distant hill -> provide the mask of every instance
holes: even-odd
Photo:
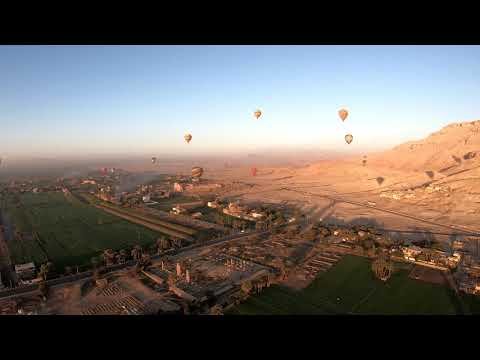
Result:
[[[444,172],[450,169],[466,166],[471,166],[476,164],[480,165],[480,120],[475,121],[455,123],[449,125],[421,140],[408,142],[397,146],[390,150],[369,157],[369,161],[374,161],[376,165],[382,165],[395,169],[413,171],[427,171]]]

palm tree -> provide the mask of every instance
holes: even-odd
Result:
[[[162,247],[162,237],[158,238],[157,237],[156,242],[157,254],[161,254],[162,250],[163,250]]]
[[[175,239],[174,237],[173,242],[174,247],[179,248],[183,247],[182,246],[182,239],[176,238]]]
[[[169,272],[167,279],[167,284],[170,286],[174,286],[176,281],[175,280],[175,276],[170,273]]]
[[[241,288],[242,292],[246,295],[249,295],[253,288],[252,283],[249,281],[245,281],[247,282],[242,283]]]
[[[274,214],[270,213],[267,218],[267,229],[271,229],[273,225],[273,222],[275,218]]]
[[[120,263],[124,263],[126,261],[127,257],[127,251],[125,249],[121,249],[119,253],[119,261]]]
[[[393,272],[393,263],[384,255],[382,254],[376,258],[372,263],[372,270],[377,278],[383,281],[387,281],[389,279]]]
[[[166,250],[170,248],[170,241],[164,236],[163,236],[157,239],[157,249],[158,253],[159,253],[164,250]]]
[[[133,258],[134,261],[138,261],[140,259],[142,252],[142,248],[140,246],[136,245],[135,245],[131,252],[131,254]]]
[[[209,314],[212,315],[223,315],[223,308],[218,303],[211,308],[210,309]]]
[[[53,264],[52,262],[48,262],[46,263],[45,263],[40,266],[40,270],[38,276],[44,280],[48,279],[47,278],[48,273],[52,270],[53,270]]]
[[[112,249],[107,249],[105,250],[104,250],[102,255],[104,263],[106,266],[110,266],[114,264],[115,254]]]
[[[142,255],[138,262],[137,263],[140,269],[141,270],[145,269],[147,266],[151,265],[151,259],[150,255],[146,254],[142,254]]]
[[[68,266],[66,266],[65,269],[65,275],[68,276],[72,274],[72,267]]]
[[[93,270],[92,277],[93,277],[93,281],[96,282],[96,279],[97,281],[99,276],[98,267],[99,261],[97,257],[92,257],[91,260],[91,262]]]
[[[39,282],[39,286],[38,288],[43,299],[45,301],[48,294],[48,287],[47,287],[45,279],[43,279]]]

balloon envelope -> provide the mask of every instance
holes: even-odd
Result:
[[[156,157],[152,157],[151,159],[152,163],[155,163],[156,161]]]
[[[192,177],[196,178],[200,178],[202,176],[203,172],[203,168],[199,167],[192,167]]]
[[[254,113],[254,115],[256,118],[257,120],[262,114],[263,113],[259,110],[256,110]]]
[[[346,109],[340,109],[338,112],[339,116],[343,122],[344,120],[345,122],[346,117],[347,118],[349,113],[348,112]]]
[[[188,144],[192,139],[192,135],[190,134],[185,134],[184,137],[185,140]]]
[[[347,134],[346,136],[345,134],[345,140],[347,144],[350,144],[353,140],[353,136],[351,134]]]
[[[377,177],[376,180],[378,184],[379,185],[380,185],[384,182],[384,178],[382,177]]]

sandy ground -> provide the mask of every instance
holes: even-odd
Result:
[[[447,239],[451,232],[459,233],[463,230],[480,232],[478,221],[480,214],[480,198],[475,194],[480,192],[480,181],[475,181],[480,175],[480,170],[474,166],[466,167],[462,173],[445,173],[437,179],[430,179],[423,171],[403,171],[383,165],[363,165],[347,160],[325,161],[303,168],[263,168],[255,178],[247,173],[244,169],[229,169],[223,172],[219,169],[216,173],[217,179],[223,181],[239,181],[245,184],[242,189],[227,191],[223,195],[223,199],[240,199],[247,202],[283,203],[297,206],[314,220],[331,220],[343,222],[368,222],[387,229],[406,231],[430,232],[440,239]],[[383,193],[400,192],[405,193],[408,188],[414,189],[414,197],[398,199],[379,196]],[[430,193],[423,188],[429,184],[449,189]],[[381,176],[383,181],[380,185],[375,179]],[[447,225],[455,225],[455,229],[448,228]],[[394,214],[383,210],[395,212]]]

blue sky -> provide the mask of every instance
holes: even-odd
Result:
[[[82,154],[155,154],[259,151],[264,148],[374,149],[387,148],[405,141],[421,138],[451,122],[479,119],[478,105],[480,90],[480,46],[0,46],[0,155],[68,156]],[[338,119],[337,111],[343,105],[351,111],[345,124]],[[354,142],[348,147],[343,139],[347,131],[353,134]],[[189,146],[184,143],[183,136],[188,130],[194,137]],[[265,114],[257,122],[252,116],[257,107]]]

